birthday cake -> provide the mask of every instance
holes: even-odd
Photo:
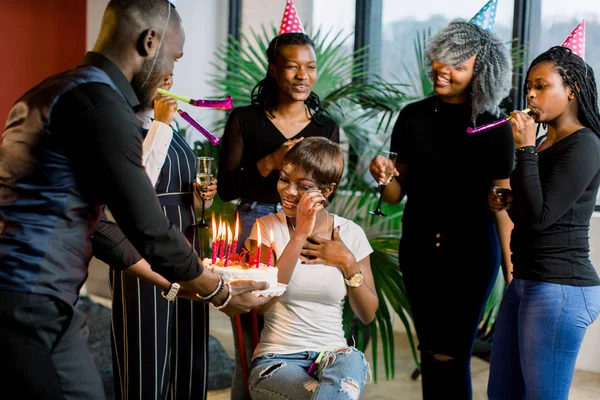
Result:
[[[227,266],[224,266],[222,261],[217,259],[214,265],[211,259],[205,258],[202,262],[203,266],[215,274],[221,276],[225,282],[240,280],[265,281],[269,283],[269,288],[275,288],[278,284],[278,268],[266,265],[261,263],[257,268],[256,265],[243,264],[239,262],[229,262]]]

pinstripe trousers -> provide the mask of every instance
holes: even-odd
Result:
[[[208,305],[179,298],[174,302],[169,302],[162,297],[158,288],[129,274],[111,269],[110,282],[113,298],[111,328],[111,341],[113,353],[113,371],[116,399],[126,400],[139,399],[187,399],[202,400],[206,399],[209,325]],[[157,184],[156,191],[166,217],[183,232],[196,251],[200,251],[194,225],[196,220],[193,204],[192,183],[195,177],[195,157],[193,151],[179,135],[175,132]]]

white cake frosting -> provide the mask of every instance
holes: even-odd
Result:
[[[267,266],[261,263],[259,267],[245,266],[236,263],[226,267],[219,265],[219,261],[217,258],[217,264],[212,264],[212,259],[205,258],[202,262],[203,266],[215,274],[221,276],[225,282],[240,280],[265,281],[269,283],[270,288],[276,287],[278,284],[278,268],[276,267]]]

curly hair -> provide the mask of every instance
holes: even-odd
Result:
[[[279,91],[276,80],[267,72],[266,77],[257,84],[253,89],[251,93],[251,104],[255,104],[259,105],[272,116],[272,111],[277,109]],[[266,52],[267,57],[269,64],[274,64],[281,52],[281,48],[290,45],[306,45],[315,48],[314,43],[309,36],[303,33],[287,33],[278,35],[272,39]],[[318,95],[312,91],[304,102],[308,108],[313,114],[318,116],[323,110],[322,104]]]
[[[527,72],[527,77],[532,68],[541,63],[548,62],[553,64],[557,73],[562,77],[565,86],[569,86],[577,98],[578,106],[578,118],[580,122],[600,136],[600,113],[598,103],[598,97],[597,86],[593,69],[579,56],[575,54],[568,48],[560,46],[555,46],[536,57],[532,62]],[[524,93],[525,99],[527,102],[527,83],[524,84]]]
[[[455,19],[446,27],[430,38],[427,45],[426,54],[430,62],[437,60],[443,63],[455,66],[460,65],[473,56],[477,55],[470,87],[470,95],[472,107],[472,120],[475,121],[476,117],[486,111],[498,116],[500,112],[499,106],[502,100],[508,96],[512,86],[512,61],[509,50],[498,36],[462,19]]]

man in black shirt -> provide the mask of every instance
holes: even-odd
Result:
[[[87,329],[84,316],[73,306],[87,275],[87,264],[91,256],[90,237],[96,228],[102,206],[107,205],[125,234],[156,271],[172,282],[178,282],[232,316],[267,301],[251,294],[251,290],[266,289],[267,283],[245,282],[229,286],[209,272],[203,271],[197,255],[181,233],[164,217],[152,186],[141,163],[141,137],[135,111],[155,97],[157,88],[173,70],[174,62],[183,55],[184,34],[179,16],[173,6],[165,0],[112,0],[107,7],[99,36],[93,51],[87,54],[79,68],[48,78],[18,100],[11,111],[0,141],[0,351],[3,361],[0,368],[0,386],[5,390],[19,393],[24,398],[71,398],[104,399],[102,385],[87,346]]]

